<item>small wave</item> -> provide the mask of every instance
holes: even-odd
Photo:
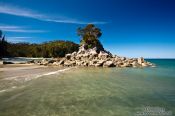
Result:
[[[63,72],[72,69],[70,68],[64,68],[66,69],[57,70],[59,71],[50,72],[42,74],[32,74],[20,76],[16,76],[3,79],[5,80],[9,80],[22,81],[26,81],[24,82],[29,81],[30,81],[30,80],[39,78],[43,76],[46,76],[61,73],[59,72]]]
[[[1,90],[0,89],[0,93],[1,93],[12,90],[13,89],[17,88],[17,86],[12,86],[12,87],[7,89]],[[22,86],[20,87],[25,87],[23,86]]]
[[[6,78],[3,80],[13,80],[21,82],[25,82],[35,79],[39,78],[43,76],[46,76],[56,74],[60,74],[58,73],[62,72],[72,69],[70,68],[64,68],[66,69],[62,69],[57,71],[41,74],[34,74],[28,75],[18,76]],[[25,86],[18,86],[20,87],[15,86],[11,86],[13,87],[7,89],[1,90],[0,89],[0,93],[7,92],[5,91],[10,91],[16,88],[23,87]]]
[[[50,72],[39,76],[44,76],[56,74],[60,72],[63,72],[67,70],[70,70],[70,68],[67,68],[60,70],[52,72]]]
[[[4,90],[0,90],[0,93],[7,91],[5,88]]]

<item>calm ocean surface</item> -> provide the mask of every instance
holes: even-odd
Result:
[[[55,73],[51,75],[46,75],[41,78],[34,79],[30,81],[24,82],[18,82],[17,80],[9,81],[4,81],[3,73],[0,71],[0,86],[5,85],[0,91],[0,116],[143,116],[144,113],[159,113],[161,114],[156,116],[175,116],[175,60],[156,59],[148,60],[154,63],[158,66],[155,68],[73,68],[64,72],[59,73]],[[12,87],[12,89],[5,91],[6,87],[13,85],[13,83],[17,83],[17,87]],[[152,116],[152,114],[144,116]]]

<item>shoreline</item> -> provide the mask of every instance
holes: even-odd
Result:
[[[41,66],[33,64],[2,64],[4,65],[0,65],[1,67],[0,66],[0,71],[6,71],[10,69],[11,70],[15,70],[24,69],[28,69],[39,68],[44,67],[46,66]]]
[[[47,66],[32,64],[9,64],[5,65],[2,65],[4,66],[0,67],[0,81],[5,80],[10,80],[21,81],[25,81],[40,77],[45,75],[49,75],[58,73],[64,71],[69,68],[62,67],[48,66]]]
[[[63,72],[72,69],[70,68],[49,66],[43,66],[32,64],[7,64],[9,65],[4,65],[4,67],[0,67],[0,93],[1,93],[5,92],[10,91],[17,88],[24,87],[27,85],[25,83],[32,80],[40,78],[45,76],[52,75],[58,75]],[[10,83],[6,85],[5,85],[2,83]]]

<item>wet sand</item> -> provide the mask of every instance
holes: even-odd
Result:
[[[66,69],[62,67],[52,66],[45,66],[30,64],[10,64],[6,65],[1,65],[0,70],[0,91],[2,90],[6,90],[10,88],[10,89],[19,85],[23,84],[25,82],[42,77],[46,75],[50,75],[54,74],[67,70],[67,67]]]
[[[0,70],[0,77],[7,78],[13,77],[16,76],[34,75],[39,74],[48,73],[54,71],[56,71],[64,68],[59,67],[49,66],[45,66],[30,64],[9,64],[7,65],[1,65]]]

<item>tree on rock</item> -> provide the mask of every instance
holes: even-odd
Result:
[[[83,28],[79,27],[77,31],[79,37],[80,36],[82,38],[80,42],[80,45],[85,45],[85,46],[87,49],[96,47],[98,51],[102,51],[101,50],[103,51],[104,49],[102,45],[99,40],[100,36],[101,38],[102,33],[100,29],[96,27],[94,27],[96,26],[92,24],[88,24],[87,26]]]

